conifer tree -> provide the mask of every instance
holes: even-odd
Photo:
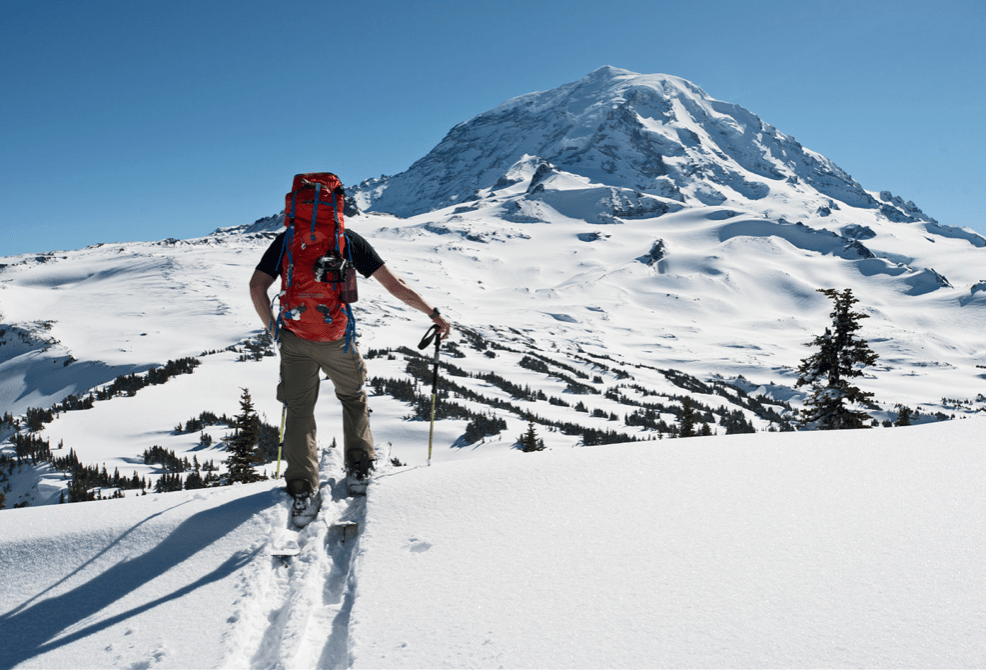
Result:
[[[227,441],[226,449],[229,454],[228,458],[224,461],[228,468],[226,479],[229,484],[238,482],[247,483],[263,480],[264,476],[255,472],[254,463],[263,463],[263,456],[258,447],[258,441],[260,430],[260,420],[255,411],[249,391],[243,388],[240,401],[241,411],[234,420],[234,433]]]
[[[696,435],[695,428],[696,420],[692,400],[690,396],[686,396],[682,401],[682,411],[679,418],[679,437],[690,437]]]
[[[528,423],[528,430],[517,440],[521,446],[523,452],[528,452],[540,451],[545,449],[544,441],[537,436],[533,419],[531,418]]]
[[[898,411],[898,418],[893,424],[893,426],[910,426],[912,418],[914,417],[913,411],[909,406],[898,404],[896,407]]]
[[[869,403],[874,394],[863,391],[851,383],[852,379],[862,376],[864,367],[873,365],[878,357],[870,348],[866,340],[857,336],[857,331],[861,328],[860,321],[869,316],[853,310],[853,305],[858,302],[848,287],[841,292],[834,289],[821,289],[817,290],[833,300],[832,325],[805,346],[818,348],[815,353],[802,360],[798,369],[799,377],[796,386],[807,386],[811,389],[801,423],[803,428],[825,430],[862,428],[871,417],[864,411],[852,407]]]

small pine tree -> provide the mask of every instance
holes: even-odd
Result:
[[[866,340],[858,337],[855,333],[861,328],[860,321],[869,316],[853,310],[853,305],[858,302],[848,287],[840,293],[834,289],[821,289],[817,290],[833,300],[832,326],[805,346],[817,347],[817,352],[802,360],[798,369],[799,377],[796,387],[809,386],[811,390],[801,422],[802,428],[824,430],[862,428],[871,417],[863,410],[851,409],[851,405],[869,404],[874,394],[859,389],[849,381],[863,375],[862,368],[873,365],[878,357],[870,348]]]
[[[206,485],[202,476],[201,475],[199,470],[195,470],[188,475],[185,480],[184,485],[185,490],[191,490],[205,488]]]
[[[241,411],[234,420],[234,434],[227,440],[226,449],[230,456],[223,462],[227,465],[228,471],[226,477],[227,483],[231,484],[237,482],[248,483],[263,480],[264,476],[255,472],[254,463],[263,462],[263,457],[258,448],[258,441],[260,430],[260,420],[255,410],[248,390],[243,388],[240,403]]]
[[[543,440],[537,436],[535,425],[533,419],[529,419],[528,429],[518,440],[523,452],[531,452],[544,450],[545,446]]]
[[[898,418],[893,424],[893,426],[910,426],[913,415],[913,411],[910,407],[899,404],[896,407],[898,411]]]
[[[686,396],[682,401],[682,411],[679,417],[679,437],[690,437],[696,435],[695,429],[696,419],[691,397]]]

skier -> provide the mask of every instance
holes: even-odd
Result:
[[[283,441],[286,464],[285,476],[287,492],[293,497],[292,515],[295,525],[302,526],[316,516],[321,503],[318,487],[318,455],[314,409],[319,391],[319,370],[332,380],[343,411],[344,453],[349,480],[365,483],[374,467],[375,454],[365,390],[366,368],[354,342],[348,343],[346,337],[330,342],[308,341],[292,332],[292,321],[286,320],[278,335],[281,360],[277,397],[286,407]],[[344,233],[354,268],[366,277],[372,277],[397,298],[409,306],[428,315],[444,339],[451,328],[451,323],[389,268],[370,244],[358,234],[348,229]],[[275,335],[276,327],[268,291],[282,271],[280,262],[285,236],[283,232],[272,241],[255,270],[249,284],[253,304],[266,329]]]

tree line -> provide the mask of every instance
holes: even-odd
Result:
[[[491,371],[471,374],[452,364],[442,361],[440,365],[445,374],[440,380],[435,406],[435,419],[458,419],[468,421],[463,439],[470,443],[496,434],[506,428],[505,421],[494,422],[492,413],[476,412],[450,399],[456,397],[508,412],[564,434],[581,437],[585,445],[638,441],[641,437],[610,429],[602,429],[567,421],[558,421],[539,416],[509,401],[488,397],[452,380],[467,377],[478,379],[504,391],[513,400],[546,401],[555,406],[572,407],[571,403],[525,385],[519,385]],[[667,396],[679,404],[687,398],[689,406],[632,400],[618,390],[623,387],[642,391],[644,395],[658,395],[637,385],[623,384],[608,390],[605,395],[610,400],[639,409],[623,417],[624,425],[658,431],[658,436],[680,437],[689,435],[689,430],[680,431],[681,416],[685,411],[699,426],[694,434],[712,434],[709,424],[722,426],[727,433],[754,432],[755,428],[739,409],[729,411],[724,405],[714,409],[692,400],[690,396]],[[386,356],[394,361],[394,353],[404,354],[405,371],[413,379],[372,377],[368,383],[376,394],[390,396],[411,406],[411,412],[405,420],[428,420],[431,412],[431,397],[419,389],[431,382],[431,360],[406,347],[391,350],[371,350],[366,357]],[[566,382],[568,392],[580,391],[582,395],[602,393],[598,389],[548,367],[548,359],[524,355],[521,366],[543,374],[549,374]],[[781,424],[783,429],[791,430],[787,421],[773,409],[750,397],[740,389],[731,386],[730,400]],[[668,377],[703,393],[726,395],[721,389],[725,384],[706,385],[681,372],[661,370]],[[575,403],[575,411],[618,422],[620,416],[597,409],[591,410],[580,400]],[[585,373],[569,367],[568,371],[577,378],[589,379]],[[671,425],[660,418],[662,412],[676,417]],[[593,383],[602,383],[602,378],[597,376]]]

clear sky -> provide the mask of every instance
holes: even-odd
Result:
[[[441,2],[290,0],[0,0],[0,256],[80,247],[99,242],[193,237],[279,212],[293,173],[332,170],[347,184],[404,170],[438,143],[451,127],[518,95],[575,81],[602,65],[685,77],[718,99],[740,104],[846,170],[868,190],[891,190],[945,224],[967,226],[986,234],[986,214],[975,201],[983,192],[986,156],[986,0],[851,0],[801,1],[523,0]]]

